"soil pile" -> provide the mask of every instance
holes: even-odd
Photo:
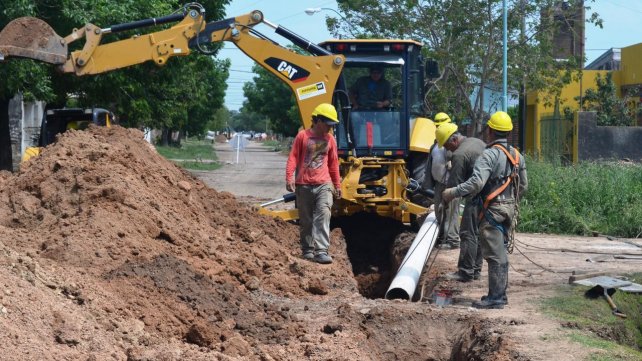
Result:
[[[143,139],[142,132],[116,127],[109,129],[96,127],[84,132],[69,131],[15,175],[4,173],[0,180],[0,260],[4,291],[2,297],[5,337],[2,343],[18,359],[82,359],[81,355],[91,355],[96,359],[178,359],[193,358],[203,354],[200,348],[233,356],[261,355],[260,345],[264,343],[283,343],[296,336],[300,326],[290,320],[287,312],[270,304],[259,302],[253,293],[278,297],[303,297],[307,295],[356,289],[346,257],[340,255],[330,271],[317,272],[323,267],[298,258],[298,228],[291,224],[256,214],[255,210],[239,204],[231,194],[216,192],[157,154]],[[340,251],[342,244],[339,233],[333,235],[333,243]]]
[[[0,352],[5,360],[382,360],[393,359],[413,360],[516,359],[506,338],[494,331],[494,322],[426,305],[363,298],[358,292],[343,235],[338,227],[332,233],[333,265],[320,265],[300,258],[297,226],[257,214],[255,209],[238,203],[233,195],[208,188],[203,183],[158,155],[137,130],[91,127],[86,131],[67,131],[39,157],[27,162],[18,174],[0,173],[0,323]],[[364,253],[353,245],[352,253]],[[357,268],[369,269],[364,263]]]

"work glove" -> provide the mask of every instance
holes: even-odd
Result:
[[[452,201],[456,196],[455,191],[456,193],[456,188],[454,187],[450,188],[448,188],[443,191],[442,194],[442,198],[445,203],[448,203]]]

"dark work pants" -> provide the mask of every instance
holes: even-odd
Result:
[[[478,218],[480,207],[479,202],[475,201],[467,200],[465,206],[461,222],[459,235],[461,240],[459,257],[458,262],[458,269],[461,274],[470,278],[481,272],[483,261],[481,246],[479,239],[479,227]]]

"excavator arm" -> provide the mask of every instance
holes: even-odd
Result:
[[[57,65],[62,73],[72,73],[78,76],[103,73],[151,61],[160,66],[164,65],[171,57],[189,55],[192,50],[202,51],[202,44],[230,41],[246,54],[289,86],[295,96],[304,128],[311,128],[311,113],[315,106],[322,102],[331,103],[334,90],[345,61],[343,55],[335,55],[291,32],[264,19],[263,14],[257,10],[244,15],[213,22],[207,23],[204,16],[205,12],[201,5],[192,3],[180,12],[159,18],[154,18],[102,28],[89,23],[79,29],[74,29],[71,34],[62,39],[50,26],[40,19],[29,17],[14,19],[0,33],[0,61],[10,57],[25,57]],[[273,28],[277,33],[310,52],[314,56],[298,54],[275,43],[252,28],[261,22]],[[170,28],[109,43],[102,44],[102,35],[179,21]],[[83,48],[68,54],[68,45],[80,39],[86,39]]]

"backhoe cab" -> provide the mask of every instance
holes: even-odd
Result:
[[[338,202],[334,211],[335,215],[351,214],[365,210],[406,222],[410,222],[417,216],[426,212],[428,203],[417,204],[413,200],[421,198],[411,193],[412,183],[423,179],[427,157],[434,142],[434,124],[428,119],[422,117],[424,109],[424,63],[421,57],[421,43],[409,40],[333,40],[319,44],[330,52],[345,55],[346,61],[335,95],[342,91],[352,94],[349,105],[343,101],[346,97],[334,97],[338,109],[350,109],[341,113],[342,120],[336,132],[343,181],[342,188],[343,199]],[[391,99],[382,107],[372,104],[358,104],[353,94],[359,81],[366,83],[373,70],[383,73],[379,76],[390,86]]]

